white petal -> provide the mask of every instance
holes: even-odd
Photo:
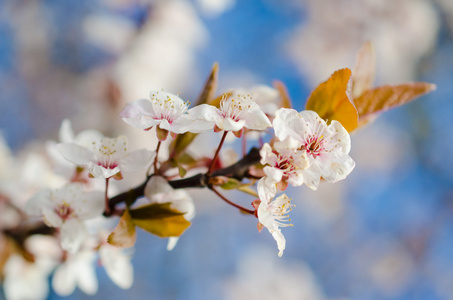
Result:
[[[277,183],[281,181],[284,173],[282,170],[274,167],[269,166],[265,166],[263,170],[266,175],[275,183]]]
[[[203,120],[207,121],[212,122],[212,126],[213,126],[216,119],[220,118],[220,111],[214,106],[206,104],[202,104],[194,107],[188,110],[188,112],[187,112],[191,119],[196,120]]]
[[[61,124],[59,132],[59,141],[62,143],[69,143],[74,142],[74,133],[72,129],[71,122],[69,119],[64,119]]]
[[[87,148],[91,147],[93,142],[101,140],[104,137],[102,133],[96,130],[84,130],[77,135],[74,142],[79,145]]]
[[[269,230],[270,234],[271,233],[275,240],[276,240],[279,252],[277,256],[282,257],[284,251],[286,246],[286,240],[280,230]]]
[[[127,289],[131,287],[133,282],[134,276],[133,271],[133,267],[130,261],[130,257],[122,252],[119,248],[116,248],[112,246],[107,245],[101,247],[99,252],[100,254],[101,261],[108,275],[113,282],[118,286],[123,289]]]
[[[79,220],[84,220],[91,219],[96,217],[101,216],[105,208],[105,196],[103,192],[97,191],[85,193],[79,195],[78,201],[73,203],[72,205],[76,215]]]
[[[121,111],[119,115],[122,119],[122,120],[130,125],[140,129],[147,129],[160,123],[160,120],[156,120],[152,117],[154,117],[154,112],[151,101],[145,99],[141,99],[128,104],[127,104],[125,108]]]
[[[121,171],[128,172],[135,172],[146,169],[150,166],[152,162],[155,157],[155,152],[144,149],[140,149],[132,152],[127,155],[121,159],[120,158],[119,165]]]
[[[119,167],[115,167],[114,169],[108,169],[93,163],[90,163],[87,168],[90,173],[96,178],[108,178],[116,174],[121,171]]]
[[[27,214],[31,216],[41,216],[42,214],[42,208],[44,207],[48,207],[51,202],[50,203],[51,191],[48,189],[45,189],[41,190],[37,193],[31,198],[30,198],[26,204],[24,209]]]
[[[167,249],[168,251],[172,251],[176,245],[179,239],[179,237],[169,237],[167,245]]]
[[[267,177],[262,177],[259,181],[257,185],[257,189],[259,197],[262,202],[269,203],[270,201],[275,195],[277,191],[275,183],[271,179]]]
[[[63,221],[59,215],[55,212],[55,208],[51,207],[53,208],[44,208],[42,209],[42,213],[44,220],[45,224],[49,226],[58,228],[62,226],[63,222]]]
[[[284,140],[275,142],[274,145],[275,150],[280,153],[281,152],[284,150],[293,149],[298,149],[300,146],[300,142],[295,139],[291,136],[287,136]]]
[[[304,179],[304,183],[310,188],[313,190],[317,190],[317,188],[319,185],[321,174],[321,170],[319,166],[316,162],[311,162],[308,168],[302,170],[302,174]]]
[[[343,153],[347,154],[350,152],[351,144],[350,136],[346,129],[343,127],[341,123],[335,120],[333,120],[329,126],[329,129],[337,131],[334,137],[335,140],[341,148]]]
[[[293,138],[298,141],[304,141],[302,136],[305,130],[305,124],[297,111],[293,109],[280,108],[276,113],[275,118],[273,122],[273,126],[276,136],[281,140],[283,140],[289,136]]]
[[[63,296],[67,296],[73,293],[76,287],[76,274],[70,267],[69,263],[62,263],[55,271],[52,280],[52,288],[58,295]]]
[[[273,127],[269,119],[264,112],[260,109],[258,105],[256,109],[249,110],[244,114],[245,124],[244,126],[249,129],[256,130],[263,130],[269,127]]]
[[[267,164],[274,165],[277,161],[277,155],[274,153],[273,153],[272,149],[268,143],[265,143],[260,150],[260,154],[261,158],[260,163],[263,165]]]
[[[234,131],[232,132],[238,131],[244,128],[245,122],[245,120],[240,120],[236,121],[228,117],[226,118],[220,118],[216,119],[216,125],[221,129],[225,131]]]
[[[68,251],[74,254],[79,249],[81,244],[87,235],[87,229],[85,224],[78,220],[74,219],[70,220],[67,220],[61,227],[60,233],[61,245],[63,249]]]
[[[98,289],[98,282],[95,271],[94,264],[94,257],[95,259],[94,253],[90,251],[91,252],[86,252],[79,254],[83,256],[78,263],[77,270],[77,282],[80,289],[85,293],[89,295],[95,295]]]
[[[144,194],[147,199],[152,200],[153,196],[157,194],[164,193],[170,193],[174,191],[174,190],[163,177],[159,176],[152,176],[150,180],[148,182],[145,187]]]
[[[93,152],[86,148],[78,145],[74,143],[62,143],[64,144],[59,144],[58,143],[57,148],[64,158],[78,165],[82,165],[87,164],[94,159],[94,157]]]

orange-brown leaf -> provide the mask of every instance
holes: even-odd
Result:
[[[351,131],[357,127],[358,121],[358,114],[351,97],[351,87],[352,81],[350,69],[345,68],[335,71],[328,80],[322,83],[312,92],[307,101],[306,105],[306,109],[316,111],[320,117],[329,122],[332,120],[337,120],[344,126],[346,130]]]
[[[354,99],[359,97],[366,91],[372,88],[375,77],[375,71],[376,67],[375,62],[375,53],[373,45],[371,42],[367,42],[362,45],[357,56],[355,65],[353,71],[353,75],[352,94]]]
[[[197,99],[195,103],[195,105],[199,105],[211,102],[213,98],[217,88],[218,78],[218,63],[214,63],[211,72],[206,81],[200,94]]]
[[[413,83],[407,83],[396,85],[385,85],[367,91],[358,98],[354,100],[357,110],[361,119],[370,117],[372,115],[383,112],[407,103],[431,91],[435,90],[436,85],[424,82],[415,82]]]
[[[274,81],[273,84],[274,88],[278,90],[281,99],[281,103],[280,103],[279,107],[288,108],[292,108],[292,102],[290,98],[289,94],[286,87],[284,83],[280,81]]]
[[[114,246],[121,247],[131,247],[135,244],[136,240],[136,233],[135,226],[132,221],[131,217],[128,210],[126,210],[123,215],[120,219],[118,224],[113,232],[109,236],[107,240],[108,243]]]

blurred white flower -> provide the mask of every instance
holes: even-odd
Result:
[[[98,287],[98,283],[95,271],[95,265],[96,253],[93,249],[87,248],[75,253],[69,253],[64,263],[58,266],[55,271],[52,280],[52,287],[57,294],[61,296],[67,296],[73,293],[76,287],[79,287],[85,294],[94,295],[97,291]]]
[[[47,299],[49,290],[48,281],[48,277],[60,259],[62,252],[55,238],[48,236],[38,235],[34,235],[26,239],[25,244],[25,248],[34,256],[34,262],[27,261],[21,255],[15,254],[10,256],[3,269],[4,277],[3,285],[5,294],[7,300],[27,300],[32,299],[34,300]]]
[[[185,213],[184,218],[189,221],[194,218],[195,214],[195,207],[192,199],[188,193],[184,190],[177,190],[173,189],[163,177],[159,176],[153,176],[148,182],[145,188],[144,195],[148,199],[153,203],[164,203],[171,202],[171,208],[175,209],[183,213]],[[167,246],[167,250],[171,251],[176,245],[180,237],[170,237]]]
[[[118,286],[123,289],[127,289],[131,287],[134,279],[133,268],[131,261],[131,257],[124,253],[124,249],[112,246],[106,243],[101,246],[99,250],[100,258],[101,262],[105,269],[107,274],[112,281]]]
[[[86,226],[83,222],[83,220],[94,218],[101,215],[104,209],[104,196],[102,192],[85,192],[82,185],[77,183],[73,183],[56,190],[44,189],[31,198],[26,205],[25,210],[30,216],[42,216],[46,224],[51,227],[60,228],[60,235],[62,248],[71,252],[76,252],[79,248],[87,234],[87,230]]]
[[[256,102],[255,103],[249,95],[235,95],[221,100],[219,109],[212,105],[204,104],[197,106],[189,110],[190,117],[195,120],[203,120],[209,123],[215,131],[231,131],[240,136],[244,128],[255,130],[262,130],[272,126],[268,118]]]
[[[67,143],[59,144],[58,148],[61,154],[68,160],[76,164],[86,167],[90,173],[97,178],[108,178],[114,176],[122,171],[127,172],[135,172],[146,169],[151,163],[155,156],[155,152],[144,149],[138,150],[128,153],[128,142],[126,136],[120,136],[117,138],[103,138],[100,140],[92,143],[92,149],[80,146],[74,143]]]
[[[355,168],[355,163],[349,155],[351,144],[349,134],[339,122],[334,120],[329,125],[313,111],[303,111],[299,113],[292,109],[282,109],[277,110],[276,117],[273,122],[275,135],[281,140],[291,137],[298,142],[297,149],[305,152],[309,162],[308,167],[302,170],[305,184],[312,189],[316,190],[322,177],[329,182],[336,182],[345,178]]]

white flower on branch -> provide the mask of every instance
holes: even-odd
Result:
[[[121,111],[120,116],[126,123],[140,129],[148,130],[155,126],[159,129],[164,131],[165,133],[163,137],[158,136],[160,140],[165,140],[168,133],[169,132],[173,134],[181,134],[189,131],[194,132],[198,132],[209,129],[205,124],[191,120],[187,113],[190,102],[185,102],[178,96],[162,91],[151,91],[150,96],[150,100],[142,99],[130,103]]]
[[[222,99],[220,103],[220,109],[219,109],[212,105],[204,104],[195,107],[189,110],[188,113],[193,120],[201,120],[206,122],[216,131],[232,131],[238,136],[242,135],[242,130],[245,128],[253,130],[263,130],[272,126],[268,118],[257,103],[255,103],[249,95],[235,95],[230,97]]]
[[[316,190],[319,184],[321,177],[332,183],[343,179],[355,168],[355,163],[349,155],[351,145],[350,136],[344,127],[338,121],[332,120],[330,125],[327,125],[325,121],[318,116],[316,112],[310,111],[303,111],[299,113],[292,109],[281,108],[277,112],[273,124],[275,134],[281,141],[289,137],[297,141],[295,149],[305,152],[309,162],[308,167],[302,171],[305,184],[312,189]]]
[[[294,206],[290,203],[291,199],[284,194],[274,199],[276,192],[276,188],[275,183],[270,179],[264,176],[258,183],[257,189],[260,200],[253,201],[253,204],[257,210],[257,214],[259,222],[258,227],[259,232],[264,227],[266,227],[272,235],[275,240],[276,240],[279,252],[277,256],[281,257],[286,246],[286,241],[279,227],[293,226],[285,222],[290,221],[288,214]]]
[[[93,177],[100,178],[108,178],[116,175],[121,178],[120,171],[129,172],[136,172],[148,168],[155,156],[155,152],[144,149],[136,150],[132,152],[128,153],[128,139],[124,136],[120,136],[116,138],[103,138],[92,143],[92,150],[73,143],[67,143],[59,144],[58,148],[61,154],[68,160],[78,165],[85,166]]]
[[[195,217],[195,207],[192,199],[186,191],[182,190],[177,190],[173,189],[163,177],[159,176],[153,176],[148,182],[145,188],[144,195],[148,199],[153,203],[164,203],[171,202],[171,208],[179,211],[180,212],[184,213],[184,218],[189,221]],[[171,251],[176,245],[180,237],[170,237],[167,246],[167,250]]]
[[[281,190],[285,190],[288,184],[295,186],[301,186],[304,182],[303,175],[303,171],[307,168],[309,164],[306,152],[295,149],[297,142],[293,138],[289,137],[283,141],[274,142],[273,149],[268,143],[264,144],[260,151],[261,159],[261,164],[266,165],[263,170],[268,177],[278,184]]]
[[[98,289],[98,283],[95,271],[95,264],[96,252],[92,249],[87,248],[75,253],[70,253],[66,259],[65,262],[58,266],[55,271],[52,280],[52,287],[59,296],[67,296],[73,293],[76,287],[79,287],[85,294],[94,295]]]
[[[60,236],[62,249],[72,252],[76,252],[87,235],[87,230],[86,226],[83,222],[83,220],[91,219],[101,215],[104,209],[104,196],[102,192],[85,192],[82,184],[73,183],[56,190],[45,189],[40,191],[27,202],[25,210],[30,216],[42,216],[46,224],[51,227],[60,228]]]
[[[100,258],[101,262],[105,269],[107,274],[112,281],[119,287],[123,289],[127,289],[131,287],[134,279],[133,268],[130,255],[125,254],[123,249],[112,246],[106,243],[102,245],[99,249]]]

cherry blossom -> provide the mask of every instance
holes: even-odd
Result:
[[[193,120],[201,120],[207,122],[216,131],[220,131],[222,130],[235,132],[239,137],[242,133],[243,128],[254,130],[263,130],[271,126],[269,119],[261,109],[257,103],[253,101],[249,95],[233,95],[235,96],[228,97],[224,96],[220,103],[220,108],[206,104],[199,105],[189,110],[188,113]]]
[[[155,152],[144,149],[138,150],[128,153],[128,142],[126,136],[120,136],[116,138],[103,138],[97,141],[92,142],[91,149],[83,147],[74,143],[67,143],[59,144],[58,148],[61,154],[68,160],[78,165],[81,165],[87,168],[91,175],[97,178],[108,178],[116,175],[122,171],[127,172],[135,172],[148,168],[155,156]]]
[[[192,199],[186,191],[182,190],[174,190],[163,177],[159,176],[153,176],[148,182],[146,186],[144,191],[145,197],[151,201],[151,203],[164,203],[171,202],[171,208],[175,209],[185,214],[184,215],[185,219],[189,221],[195,217],[195,207]],[[171,251],[176,245],[180,237],[170,237],[167,246],[167,250]]]
[[[355,163],[349,155],[351,146],[350,137],[347,131],[338,121],[332,120],[330,126],[318,116],[316,112],[310,111],[303,111],[299,113],[292,109],[281,108],[277,112],[273,124],[275,134],[281,141],[289,137],[297,141],[296,146],[297,150],[305,152],[309,162],[308,167],[302,171],[304,181],[311,189],[316,190],[319,184],[321,177],[332,183],[343,179],[355,168]]]
[[[123,289],[127,289],[131,287],[134,279],[133,268],[132,264],[130,260],[130,255],[124,253],[123,249],[109,245],[110,244],[104,243],[99,249],[100,258],[101,262],[105,269],[107,274],[112,281],[118,286]]]
[[[69,253],[65,261],[56,268],[52,280],[52,287],[59,296],[67,296],[73,293],[76,287],[79,287],[85,294],[94,295],[98,289],[98,283],[95,271],[95,266],[96,252],[90,248],[86,248],[74,253]]]
[[[265,182],[271,180],[264,176],[258,183],[257,189],[260,200],[254,201],[253,204],[256,209],[259,222],[257,227],[260,231],[263,227],[266,227],[276,241],[279,251],[278,256],[281,257],[286,246],[286,240],[281,232],[280,227],[293,226],[285,222],[290,221],[288,214],[294,205],[290,203],[291,199],[284,194],[274,199],[276,192],[276,188],[274,182]]]
[[[205,125],[192,121],[189,117],[187,113],[190,103],[184,101],[178,96],[162,91],[151,91],[150,96],[150,100],[142,99],[127,104],[120,114],[120,117],[128,124],[140,129],[148,130],[157,125],[158,130],[162,130],[166,133],[170,132],[174,134],[179,134],[187,132],[187,131],[198,132],[208,129]],[[164,138],[162,138],[158,135],[160,140],[166,140],[166,134],[164,134]],[[201,124],[201,127],[196,126]]]
[[[60,228],[60,236],[62,248],[71,252],[76,252],[87,235],[87,229],[82,220],[91,219],[101,215],[104,209],[104,198],[102,192],[85,192],[82,184],[77,183],[73,183],[56,190],[45,189],[40,191],[27,202],[25,210],[30,216],[42,216],[44,221],[48,226],[53,227]]]
[[[286,189],[288,183],[294,186],[298,186],[302,185],[304,181],[303,176],[303,172],[308,166],[308,160],[305,152],[294,148],[295,140],[289,137],[283,141],[278,141],[273,144],[274,151],[268,143],[264,144],[260,151],[261,159],[261,164],[266,165],[263,169],[266,175],[279,185],[280,189],[282,190]]]

